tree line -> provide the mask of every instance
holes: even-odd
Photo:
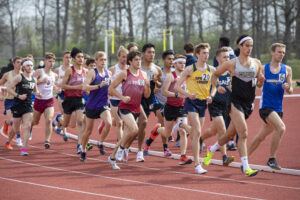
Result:
[[[0,0],[0,57],[11,57],[18,55],[30,53],[36,56],[43,56],[49,49],[59,55],[65,50],[76,45],[89,54],[104,48],[104,41],[105,31],[113,29],[115,33],[115,46],[124,45],[132,40],[142,45],[147,42],[162,44],[162,29],[172,29],[174,40],[174,49],[180,53],[185,42],[197,43],[202,42],[210,42],[212,46],[216,46],[219,36],[229,36],[233,46],[237,37],[243,33],[247,33],[254,38],[253,56],[260,58],[262,54],[269,52],[269,45],[274,42],[281,42],[287,45],[287,54],[286,59],[293,57],[300,58],[300,0],[294,0],[29,0],[25,1],[19,0]],[[158,52],[163,51],[159,47]]]

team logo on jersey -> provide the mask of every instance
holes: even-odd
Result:
[[[210,79],[210,74],[204,74],[206,73],[202,74],[202,76],[200,77],[195,77],[196,80],[198,84],[207,84]]]
[[[285,80],[285,74],[284,73],[280,73],[279,76],[279,80],[280,82],[284,82]]]

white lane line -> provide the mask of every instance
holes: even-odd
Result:
[[[296,97],[300,97],[300,94],[291,94],[289,95],[284,95],[284,98],[289,98]],[[261,99],[261,96],[256,96],[255,99]]]
[[[23,164],[32,166],[44,168],[53,170],[82,175],[96,177],[98,177],[113,180],[126,182],[138,184],[154,186],[161,188],[163,187],[165,188],[179,190],[194,192],[209,194],[222,196],[238,198],[245,199],[253,199],[258,200],[259,198],[248,197],[246,196],[234,195],[223,193],[212,192],[203,190],[194,189],[179,187],[174,186],[164,185],[153,183],[139,181],[121,178],[112,177],[108,176],[93,174],[82,172],[77,171],[69,170],[53,167],[31,163],[21,161],[10,159],[3,157],[0,156],[0,159],[8,161],[15,163]]]
[[[41,184],[32,182],[24,181],[3,177],[0,176],[0,179],[8,181],[20,183],[32,185],[42,187],[53,189],[61,190],[65,191],[74,192],[78,193],[91,195],[95,196],[106,197],[116,199],[128,200],[132,200],[132,199],[120,197],[108,195],[96,193],[88,192],[80,190],[77,190],[66,188],[54,186]]]
[[[281,188],[285,189],[300,190],[300,187],[294,187],[278,185],[264,183],[249,181],[245,181],[227,178],[224,178],[212,176],[203,175],[202,173],[201,177],[203,177],[213,179],[226,181],[240,183],[252,184],[256,185],[260,185],[264,186]],[[161,171],[161,172],[178,174],[192,176],[194,177],[199,175],[192,173],[175,171],[171,170],[164,170],[159,168],[155,168],[138,165],[131,164],[125,163],[118,163],[118,165],[122,165],[126,166],[139,168],[156,171]],[[54,153],[56,153],[69,156],[78,158],[78,155],[75,155],[63,152],[48,149],[47,151],[51,151]],[[89,157],[86,159],[108,163],[106,162],[108,161],[99,159],[93,158],[89,158]],[[42,148],[30,145],[32,147],[38,149],[45,150]]]

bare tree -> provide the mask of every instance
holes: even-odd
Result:
[[[170,27],[170,13],[169,4],[169,0],[166,0],[164,5],[164,9],[166,16],[166,28],[169,29]]]
[[[127,4],[126,8],[127,12],[128,25],[129,29],[129,37],[130,41],[132,41],[133,43],[134,39],[134,35],[133,26],[132,11],[131,4],[131,0],[127,0]]]
[[[272,3],[273,8],[274,12],[275,27],[276,29],[276,41],[280,40],[279,39],[279,32],[280,34],[279,29],[279,23],[278,16],[277,5],[276,0],[273,0]]]
[[[63,27],[62,42],[62,49],[64,52],[66,48],[67,32],[68,24],[69,8],[69,0],[64,0],[64,7],[65,11],[64,12],[63,23]]]
[[[47,0],[45,0],[42,2],[42,6],[40,0],[36,0],[35,2],[35,6],[42,19],[41,25],[42,33],[42,52],[44,57],[46,50],[46,35],[45,26],[46,14]]]
[[[217,15],[218,19],[217,24],[221,26],[222,28],[222,35],[226,35],[228,30],[227,29],[226,27],[228,23],[228,16],[229,12],[228,11],[229,5],[229,1],[227,0],[216,0],[214,1],[209,1],[209,6],[217,12]]]
[[[60,46],[60,0],[56,0],[56,36],[57,40],[56,41],[58,49]]]
[[[92,5],[92,1],[90,0],[85,0],[85,13],[84,11],[85,17],[85,33],[86,45],[86,49],[87,53],[90,53],[91,49],[91,12],[90,12]]]
[[[244,32],[244,27],[243,29],[244,25],[244,14],[243,10],[244,12],[244,8],[243,4],[244,2],[243,0],[239,0],[239,6],[240,4],[239,13],[239,33],[243,34],[242,33]]]
[[[17,35],[17,31],[18,31],[17,27],[15,23],[15,15],[14,17],[15,8],[14,8],[16,1],[14,1],[6,0],[4,3],[5,6],[8,14],[9,15],[10,29],[10,33],[11,37],[10,42],[12,52],[11,53],[13,57],[16,55]]]
[[[147,44],[148,40],[149,33],[148,28],[149,12],[148,14],[149,10],[148,8],[150,7],[151,1],[149,0],[144,0],[143,3],[143,18],[142,35],[142,40],[145,40]]]

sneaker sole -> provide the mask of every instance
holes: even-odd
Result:
[[[223,163],[223,166],[227,166],[232,162],[234,161],[235,157],[233,156],[229,158],[226,163]]]
[[[189,160],[185,162],[179,162],[179,165],[184,165],[193,163],[192,162],[192,160]]]
[[[252,177],[257,175],[259,171],[257,171],[255,172],[248,176],[246,175],[244,176],[248,177]]]

